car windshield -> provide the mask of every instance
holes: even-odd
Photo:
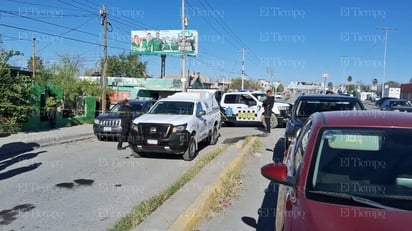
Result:
[[[138,112],[143,111],[143,107],[144,103],[142,102],[132,102],[134,103],[130,103],[131,107],[131,111],[136,112]],[[118,103],[114,105],[110,110],[110,112],[118,112],[122,109],[123,103]]]
[[[148,113],[149,114],[164,114],[183,115],[192,115],[194,110],[194,103],[192,102],[172,101],[160,101],[154,105],[153,106]]]
[[[252,93],[252,95],[260,101],[264,101],[266,99],[267,95],[264,93]]]
[[[376,201],[384,205],[408,210],[412,210],[412,130],[395,128],[374,129],[347,128],[349,129],[327,129],[322,131],[316,143],[318,147],[312,159],[311,168],[308,180],[308,185],[307,189],[310,191],[340,193],[366,198]]]
[[[396,101],[390,101],[390,106],[411,106],[411,105],[408,101],[398,100]]]
[[[295,112],[295,116],[298,118],[302,118],[306,119],[307,118],[312,114],[316,112],[329,111],[353,110],[362,110],[362,107],[359,102],[352,100],[350,101],[346,101],[341,99],[338,99],[334,100],[301,100],[298,104]]]

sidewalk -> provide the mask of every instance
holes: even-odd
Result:
[[[0,156],[13,155],[13,154],[26,152],[38,148],[56,144],[60,144],[70,142],[86,139],[94,137],[92,124],[85,124],[69,127],[64,127],[56,129],[51,130],[47,130],[35,132],[20,132],[16,134],[7,135],[7,136],[0,137]]]

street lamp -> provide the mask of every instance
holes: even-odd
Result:
[[[386,60],[387,46],[387,42],[388,30],[395,30],[395,28],[385,27],[383,28],[379,28],[376,30],[385,30],[385,34],[384,47],[384,52],[383,69],[383,73],[382,90],[382,97],[384,97],[385,80],[386,76]]]
[[[326,91],[326,78],[328,77],[328,73],[323,73],[322,77],[324,78],[323,90]]]

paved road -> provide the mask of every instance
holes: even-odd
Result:
[[[156,155],[149,158],[130,158],[130,150],[116,151],[116,143],[98,141],[94,138],[79,141],[49,146],[38,146],[13,153],[3,152],[0,161],[0,222],[0,230],[104,230],[111,227],[120,218],[130,211],[133,206],[163,190],[178,178],[200,158],[190,162],[183,161],[180,157],[161,155]],[[228,128],[224,127],[218,143],[233,143],[250,135],[262,133],[253,127],[240,127]],[[199,156],[212,150],[215,146],[207,146],[199,152]],[[3,147],[3,151],[9,149]]]

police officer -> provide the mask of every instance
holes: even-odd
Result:
[[[270,133],[271,129],[271,121],[272,111],[275,100],[275,99],[271,90],[267,90],[266,93],[267,97],[266,98],[262,103],[262,105],[264,108],[264,118],[266,126],[265,128],[265,132]]]
[[[130,128],[130,125],[132,121],[132,115],[129,100],[127,99],[126,98],[123,102],[122,106],[120,109],[121,127],[122,128],[121,137],[119,137],[117,148],[118,150],[122,150],[125,149],[122,145],[123,142],[127,142],[129,132]]]

